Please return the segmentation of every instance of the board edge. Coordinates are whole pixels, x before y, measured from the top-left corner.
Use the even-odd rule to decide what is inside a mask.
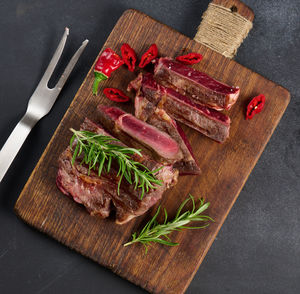
[[[257,75],[265,80],[274,83],[275,87],[280,87],[286,95],[286,106],[282,112],[282,115],[278,119],[271,134],[270,134],[263,147],[261,152],[254,163],[250,171],[248,176],[243,183],[232,204],[230,208],[213,236],[208,244],[207,248],[199,260],[198,264],[195,270],[186,284],[186,287],[184,288],[182,294],[186,291],[198,270],[205,257],[224,223],[227,217],[238,197],[246,182],[248,178],[262,154],[265,148],[273,134],[286,110],[286,108],[290,101],[291,97],[289,90],[277,83],[246,67],[234,60],[230,59],[231,62],[233,62]],[[61,127],[61,122],[64,120],[68,113],[68,111],[73,104],[77,97],[80,90],[85,83],[90,73],[93,69],[94,62],[89,70],[86,75],[80,86],[77,90],[73,99],[63,116],[58,123],[58,125],[34,168],[26,182],[14,206],[14,211],[18,217],[28,225],[29,225],[35,229],[39,232],[44,234],[52,238],[54,238],[46,232],[42,230],[38,227],[29,222],[22,213],[19,206],[19,202],[21,199],[25,190],[32,180],[37,168],[39,167],[58,132]],[[169,26],[138,10],[130,8],[124,11],[115,24],[112,30],[116,27],[119,21],[120,21],[129,14],[138,14],[144,17],[149,18],[158,23],[179,34],[184,36],[191,41],[195,41],[184,34]],[[59,239],[55,238],[55,240],[72,250],[92,260],[98,264],[100,264],[91,257],[67,245]],[[134,284],[142,289],[146,289],[148,291],[148,289],[143,287],[124,277],[105,265],[101,265],[113,272],[116,275]],[[109,34],[104,43],[99,53],[99,55],[102,51],[106,42],[110,35]],[[219,54],[224,58],[223,55],[211,50],[215,53]],[[201,44],[203,46],[207,48],[206,46]],[[95,60],[96,62],[97,56]]]

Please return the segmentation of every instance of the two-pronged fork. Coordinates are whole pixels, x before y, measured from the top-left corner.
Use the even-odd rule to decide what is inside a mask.
[[[48,114],[56,100],[61,90],[87,44],[89,40],[85,40],[73,56],[68,64],[59,80],[54,88],[48,88],[48,82],[56,66],[63,51],[69,31],[67,27],[46,71],[29,101],[26,113],[13,130],[0,152],[0,183],[8,169],[18,152],[31,130],[38,121],[47,114]]]

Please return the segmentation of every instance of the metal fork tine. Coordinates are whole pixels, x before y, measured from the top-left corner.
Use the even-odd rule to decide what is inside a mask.
[[[88,40],[85,40],[73,56],[65,69],[56,86],[50,90],[47,84],[61,56],[69,33],[69,29],[65,27],[65,31],[61,40],[40,82],[29,100],[27,109],[25,114],[18,124],[16,126],[5,143],[0,151],[0,183],[4,176],[31,130],[38,121],[47,114],[48,114],[56,100],[62,88],[83,51],[88,43]]]
[[[81,54],[85,48],[89,41],[86,38],[86,40],[82,42],[82,44],[75,53],[69,62],[63,73],[60,78],[55,87],[58,91],[60,91],[64,85],[70,74],[72,70],[76,64]]]
[[[62,38],[51,60],[40,82],[38,86],[46,86],[47,88],[47,85],[52,74],[62,54],[67,38],[67,37],[69,34],[69,29],[66,27]]]

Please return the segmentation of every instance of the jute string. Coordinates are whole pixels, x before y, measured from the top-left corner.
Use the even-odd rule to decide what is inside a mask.
[[[205,12],[202,17],[202,21],[198,28],[197,34],[195,35],[194,40],[225,56],[229,58],[233,58],[242,42],[247,36],[252,27],[252,22],[248,20],[239,14],[231,11],[231,9],[218,5],[210,3],[207,10]]]

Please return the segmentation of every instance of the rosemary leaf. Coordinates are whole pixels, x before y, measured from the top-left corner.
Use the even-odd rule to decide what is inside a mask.
[[[73,152],[72,161],[73,165],[75,161],[83,152],[83,158],[81,163],[84,163],[88,165],[89,171],[98,169],[98,174],[100,177],[102,172],[109,172],[111,168],[112,160],[115,160],[119,165],[117,176],[119,176],[118,191],[119,192],[122,179],[125,178],[127,182],[134,185],[134,189],[141,188],[141,200],[145,193],[149,191],[149,189],[156,189],[158,185],[162,185],[162,182],[156,178],[155,174],[160,170],[158,169],[152,171],[142,164],[133,160],[130,156],[136,154],[142,157],[140,150],[119,145],[114,143],[121,141],[111,137],[87,131],[78,131],[73,129],[69,129],[74,133],[70,141],[70,147]]]
[[[174,231],[180,231],[184,229],[201,229],[209,226],[209,221],[214,221],[211,217],[204,215],[199,215],[209,207],[210,203],[204,203],[204,199],[200,199],[197,207],[193,196],[190,193],[188,198],[182,202],[178,209],[174,219],[169,221],[168,220],[168,215],[166,209],[164,209],[164,221],[161,225],[157,222],[157,218],[160,212],[161,207],[159,206],[155,214],[152,218],[144,227],[138,236],[136,232],[132,234],[132,240],[122,246],[127,246],[131,245],[135,243],[142,243],[145,248],[145,254],[147,254],[148,249],[148,245],[154,243],[158,243],[169,246],[176,246],[180,244],[178,243],[172,242],[168,235]],[[181,213],[183,209],[189,201],[192,201],[192,210]],[[201,226],[196,226],[192,227],[190,226],[185,226],[191,222],[200,222],[198,221],[205,222],[205,224]]]

